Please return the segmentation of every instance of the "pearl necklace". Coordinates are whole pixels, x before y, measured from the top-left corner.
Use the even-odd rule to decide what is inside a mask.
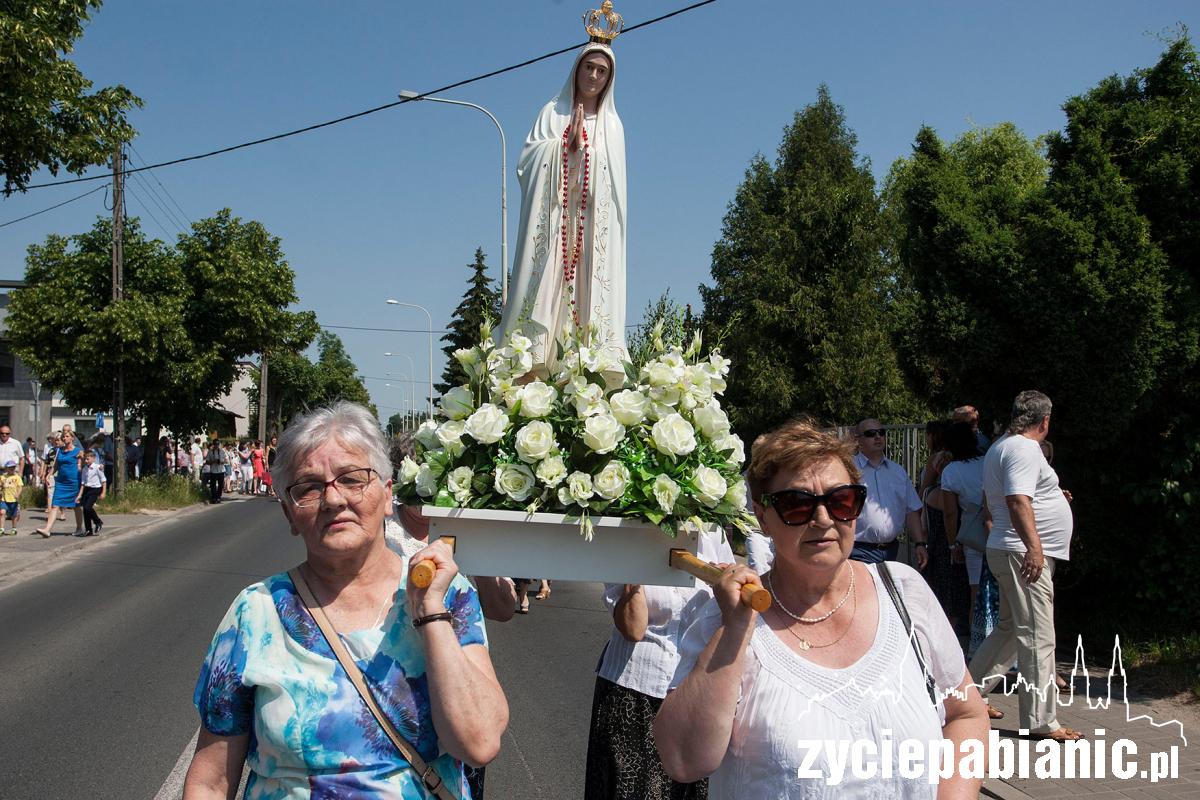
[[[835,607],[825,614],[818,617],[805,617],[794,613],[787,609],[779,598],[778,594],[773,588],[770,572],[766,577],[767,587],[771,593],[775,602],[785,614],[797,621],[808,624],[814,624],[822,622],[833,616],[853,594],[855,583],[854,571],[848,560],[847,565],[851,572],[849,585],[845,594]]]

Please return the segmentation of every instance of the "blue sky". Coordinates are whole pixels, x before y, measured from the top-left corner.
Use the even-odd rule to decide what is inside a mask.
[[[880,181],[924,123],[950,139],[975,126],[1011,121],[1031,137],[1062,126],[1061,103],[1108,75],[1153,65],[1164,46],[1160,38],[1181,21],[1200,31],[1200,7],[1193,2],[819,3],[773,0],[723,0],[618,39],[616,101],[626,131],[629,178],[628,315],[636,323],[646,303],[668,289],[680,302],[696,304],[727,205],[755,152],[774,154],[784,125],[827,83]],[[426,306],[441,329],[461,297],[474,249],[481,245],[499,278],[499,142],[494,126],[479,112],[440,104],[413,103],[320,131],[131,179],[128,208],[150,234],[172,241],[179,231],[149,196],[161,183],[192,221],[227,207],[278,235],[295,274],[301,308],[315,310],[321,324],[419,329],[420,334],[337,330],[364,376],[408,374],[407,359],[386,359],[384,351],[409,353],[420,381],[426,375],[428,346],[423,313],[383,303],[389,297]],[[111,0],[94,15],[73,57],[96,86],[121,82],[146,101],[131,117],[137,130],[135,164],[165,160],[270,135],[390,102],[402,88],[425,91],[582,41],[583,2],[380,2]],[[509,165],[509,240],[515,241],[520,195],[512,168],[536,111],[560,89],[573,58],[567,54],[445,94],[488,107],[505,128]],[[85,231],[103,210],[103,192],[0,231],[0,278],[23,275],[25,248],[51,234]],[[0,201],[0,223],[40,210],[92,188],[86,184],[35,190]],[[630,25],[687,5],[685,0],[616,3]],[[367,380],[383,417],[407,402],[408,391]],[[436,341],[434,372],[443,366]]]

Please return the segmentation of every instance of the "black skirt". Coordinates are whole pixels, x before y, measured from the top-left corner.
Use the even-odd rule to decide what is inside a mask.
[[[688,784],[677,783],[666,775],[654,744],[652,725],[662,700],[618,685],[598,676],[594,693],[586,767],[585,800],[707,800],[708,790],[707,779]]]

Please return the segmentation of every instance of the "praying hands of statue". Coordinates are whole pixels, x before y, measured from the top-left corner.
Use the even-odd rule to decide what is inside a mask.
[[[582,143],[582,135],[584,123],[584,108],[581,102],[576,107],[571,119],[570,128],[569,150],[573,153],[577,152]]]

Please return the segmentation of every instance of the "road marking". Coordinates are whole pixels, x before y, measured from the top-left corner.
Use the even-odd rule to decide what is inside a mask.
[[[187,745],[181,753],[174,767],[155,796],[153,800],[182,800],[185,777],[197,744],[200,730],[199,726]],[[243,769],[241,782],[235,796],[243,796],[248,776],[249,770]]]
[[[198,728],[180,755],[172,770],[155,796],[154,800],[181,800],[183,793],[184,779],[198,740],[199,728]]]

